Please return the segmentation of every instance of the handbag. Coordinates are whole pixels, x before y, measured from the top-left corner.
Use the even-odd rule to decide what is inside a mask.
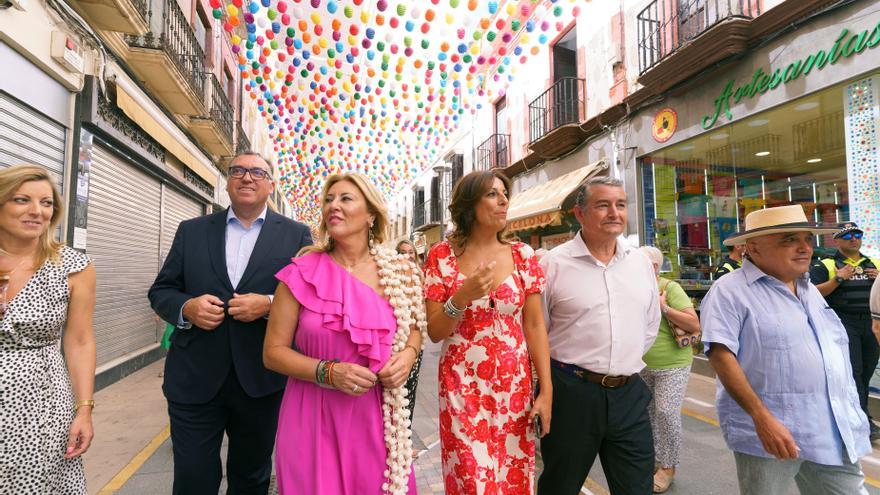
[[[672,334],[673,339],[679,348],[683,349],[689,346],[695,346],[701,342],[701,331],[693,333],[688,333],[674,325],[671,321],[663,317],[666,321],[669,328]],[[668,280],[662,279],[665,283],[661,288],[661,292],[665,292],[670,282]]]

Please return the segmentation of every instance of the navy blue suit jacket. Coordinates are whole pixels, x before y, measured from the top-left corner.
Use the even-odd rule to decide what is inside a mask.
[[[225,235],[227,210],[185,221],[180,224],[167,258],[148,294],[153,309],[163,320],[176,324],[183,304],[190,298],[210,293],[226,303],[237,293],[273,294],[278,283],[274,276],[303,247],[313,243],[307,226],[270,211],[267,215],[246,268],[237,287],[233,287],[228,276],[225,252]],[[261,359],[267,321],[264,317],[248,323],[238,321],[227,315],[216,329],[207,331],[194,326],[190,329],[176,329],[171,338],[171,347],[166,358],[163,390],[168,400],[186,404],[203,404],[215,397],[232,368],[245,392],[252,397],[262,397],[281,390],[285,383],[285,377],[265,368]]]

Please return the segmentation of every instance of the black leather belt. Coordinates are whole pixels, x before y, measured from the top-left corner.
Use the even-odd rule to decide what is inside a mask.
[[[551,365],[556,368],[570,375],[586,381],[599,384],[603,387],[612,389],[621,387],[629,383],[635,375],[623,376],[621,375],[615,376],[597,373],[591,371],[572,364],[564,363],[551,359]]]

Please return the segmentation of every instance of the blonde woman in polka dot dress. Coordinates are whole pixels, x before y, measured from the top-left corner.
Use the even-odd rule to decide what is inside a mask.
[[[32,166],[18,166],[0,170],[0,494],[43,495],[86,494],[85,479],[81,456],[88,448],[93,436],[92,418],[95,359],[95,343],[92,326],[95,297],[95,272],[86,256],[52,240],[63,213],[62,200],[45,168]]]

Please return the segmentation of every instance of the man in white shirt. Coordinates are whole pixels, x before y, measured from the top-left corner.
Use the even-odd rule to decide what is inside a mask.
[[[627,223],[626,196],[621,180],[605,177],[589,179],[579,190],[574,211],[582,229],[573,239],[549,252],[541,261],[547,280],[544,302],[552,362],[553,402],[553,428],[541,441],[544,468],[538,483],[538,495],[578,495],[598,453],[612,494],[644,495],[652,492],[654,456],[653,439],[647,408],[651,394],[637,373],[645,366],[642,357],[655,341],[660,321],[659,295],[654,270],[648,258],[619,239]]]

